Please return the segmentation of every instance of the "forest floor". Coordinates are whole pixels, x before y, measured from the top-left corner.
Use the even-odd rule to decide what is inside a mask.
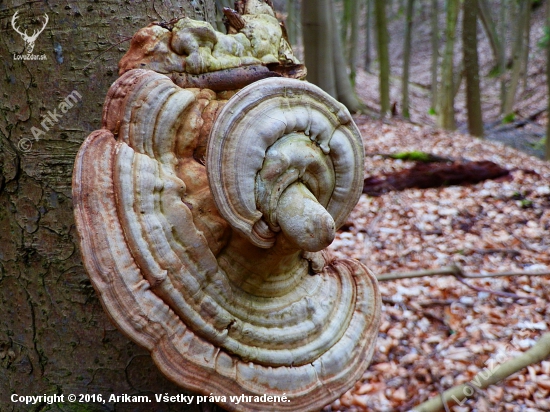
[[[424,151],[443,157],[469,161],[488,160],[511,170],[508,176],[471,185],[392,191],[373,198],[364,194],[332,245],[335,256],[359,259],[378,275],[459,265],[466,274],[506,272],[548,273],[550,266],[550,164],[499,143],[484,141],[467,135],[399,122],[374,121],[363,116],[357,119],[366,149],[365,176],[372,176],[410,168],[415,163],[387,158],[384,154],[411,151]],[[453,276],[435,276],[380,282],[383,303],[382,322],[372,364],[360,382],[327,410],[356,411],[404,411],[457,384],[468,382],[480,371],[489,366],[515,356],[531,347],[550,325],[550,276],[525,275],[465,280],[469,287]],[[478,411],[550,411],[550,360],[533,366],[497,385],[475,394],[462,406],[450,407],[455,412]]]
[[[398,172],[413,167],[414,163],[387,157],[398,152],[420,151],[462,162],[489,160],[511,171],[507,176],[474,184],[426,189],[413,188],[371,196],[364,194],[332,245],[335,256],[355,258],[366,264],[378,276],[392,272],[406,272],[458,265],[465,274],[509,272],[528,273],[521,276],[490,277],[464,280],[454,276],[430,276],[380,282],[383,304],[382,321],[372,364],[359,383],[324,411],[406,411],[458,384],[470,382],[479,371],[490,376],[499,365],[531,348],[550,325],[550,276],[535,275],[550,272],[550,164],[539,159],[545,132],[547,99],[544,73],[545,65],[543,53],[535,46],[542,32],[543,13],[533,14],[529,76],[520,88],[512,122],[505,125],[500,117],[500,80],[488,76],[491,54],[485,41],[480,43],[482,75],[483,110],[487,138],[483,140],[465,134],[466,116],[462,86],[456,99],[457,133],[435,129],[435,117],[430,115],[429,33],[419,33],[430,24],[419,25],[413,49],[411,100],[411,123],[395,118],[383,121],[364,115],[355,118],[363,136],[366,154],[365,176],[369,177]],[[481,391],[475,379],[462,406],[449,406],[448,410],[456,412],[477,411],[481,412],[512,411],[534,412],[550,411],[550,359],[527,368],[498,384]],[[360,70],[357,79],[357,92],[370,108],[378,110],[378,77]],[[400,103],[400,66],[392,65],[391,101]],[[396,44],[391,46],[393,62],[400,62],[400,47]]]

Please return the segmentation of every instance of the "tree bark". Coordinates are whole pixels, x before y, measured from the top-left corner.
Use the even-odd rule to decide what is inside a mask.
[[[387,28],[386,5],[386,0],[374,0],[376,23],[377,42],[379,65],[379,81],[380,97],[381,113],[382,117],[390,115],[389,84],[389,79],[390,71],[389,60],[388,43],[389,37]]]
[[[344,56],[344,49],[341,43],[341,39],[338,33],[338,25],[334,8],[333,3],[329,2],[329,14],[331,17],[331,29],[329,32],[333,42],[332,46],[334,71],[337,99],[342,103],[353,113],[362,111],[366,105],[358,98],[350,78],[347,72],[346,62]]]
[[[409,84],[410,62],[411,49],[412,29],[413,20],[414,0],[407,0],[406,17],[405,15],[406,23],[405,29],[404,50],[403,72],[402,81],[402,108],[403,118],[410,119],[409,106]]]
[[[502,47],[502,52],[500,56],[499,65],[500,87],[500,99],[501,103],[500,110],[500,115],[504,114],[504,109],[506,93],[506,83],[505,79],[504,74],[506,70],[506,46],[507,18],[507,9],[509,4],[509,0],[502,0],[500,6],[500,35]]]
[[[508,115],[512,113],[518,86],[522,73],[521,73],[523,65],[522,60],[524,44],[524,38],[525,26],[527,23],[527,1],[523,1],[519,3],[519,12],[515,43],[513,50],[513,59],[511,80],[510,80],[503,109],[503,114]]]
[[[456,129],[454,109],[454,96],[453,65],[454,49],[459,0],[449,0],[447,6],[446,31],[446,41],[445,48],[441,70],[441,79],[439,103],[437,112],[438,118],[438,126],[451,130]]]
[[[493,54],[496,64],[498,65],[501,59],[502,52],[503,48],[504,37],[502,37],[502,43],[498,36],[495,23],[492,19],[487,0],[478,0],[477,4],[477,8],[479,12],[479,16],[480,18],[488,38]]]
[[[480,98],[479,69],[477,45],[477,7],[478,0],[464,0],[463,7],[463,28],[462,32],[463,44],[463,60],[466,82],[466,104],[468,116],[468,129],[470,134],[479,137],[483,137],[484,132]]]
[[[140,28],[159,20],[169,21],[183,15],[216,23],[214,0],[172,3],[164,1],[138,2],[92,2],[51,0],[47,2],[18,2],[7,0],[0,10],[3,28],[0,44],[2,89],[0,114],[0,411],[29,411],[30,405],[11,403],[10,394],[33,395],[69,394],[135,395],[172,394],[186,393],[158,372],[147,351],[132,343],[113,326],[104,312],[82,265],[74,224],[71,197],[71,178],[74,159],[81,143],[90,132],[101,127],[102,105],[109,86],[117,77],[117,64],[129,45],[128,39]],[[49,15],[49,22],[36,41],[33,54],[46,56],[46,60],[27,61],[14,59],[13,55],[23,53],[24,42],[8,23],[17,10],[22,27],[26,25],[29,33],[35,28],[31,16]],[[197,406],[155,402],[147,404],[121,403],[116,406],[116,411],[197,411]],[[113,403],[74,404],[70,410],[111,411]],[[82,98],[62,114],[57,106],[75,90]],[[50,125],[43,119],[55,110],[57,123]],[[32,127],[43,131],[36,141],[31,131]],[[34,405],[33,410],[45,410],[45,405]],[[62,407],[66,410],[72,405],[65,403]],[[53,404],[52,410],[62,410]]]
[[[350,18],[351,22],[351,27],[349,37],[349,46],[347,58],[347,64],[350,70],[350,80],[353,86],[355,84],[356,70],[358,50],[359,26],[360,6],[360,0],[346,0],[351,2],[350,7],[351,14]]]
[[[333,60],[333,38],[329,35],[332,24],[330,15],[331,5],[330,0],[304,0],[302,4],[302,22],[303,38],[305,57],[305,63],[308,70],[307,80],[320,87],[326,92],[335,98],[337,97],[335,79]]]
[[[293,0],[287,0],[286,3],[287,18],[286,19],[286,29],[288,36],[289,41],[291,45],[295,46],[297,44],[298,30],[298,3]]]
[[[438,18],[438,0],[431,0],[431,42],[432,50],[431,73],[431,111],[435,112],[437,106],[438,98],[438,82],[437,75],[438,71],[439,49],[439,41]]]
[[[340,101],[352,112],[357,112],[363,110],[364,106],[355,93],[349,77],[334,8],[333,3],[327,0],[305,0],[303,3],[302,18],[305,58],[305,62],[308,69],[307,80],[315,84]]]
[[[372,14],[372,0],[366,0],[366,8],[365,27],[365,31],[366,35],[365,40],[365,62],[364,60],[365,67],[365,71],[370,73],[371,71],[372,56],[371,55],[371,34],[372,28],[371,30]]]
[[[524,27],[524,38],[523,42],[524,44],[523,48],[522,65],[521,74],[522,72],[523,87],[523,91],[527,90],[528,71],[528,67],[530,47],[530,43],[531,23],[530,25],[531,16],[532,2],[528,0],[525,13],[526,13]]]

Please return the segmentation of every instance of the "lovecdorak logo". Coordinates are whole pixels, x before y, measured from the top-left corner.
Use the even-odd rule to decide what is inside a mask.
[[[36,28],[22,28],[18,21],[19,16],[17,11],[12,17],[11,23],[13,28],[22,38],[25,44],[25,48],[23,54],[14,54],[14,60],[46,60],[46,54],[33,54],[35,43],[38,37],[44,30],[49,20],[47,13],[37,18],[38,22],[42,27]],[[32,35],[26,32],[32,30]]]

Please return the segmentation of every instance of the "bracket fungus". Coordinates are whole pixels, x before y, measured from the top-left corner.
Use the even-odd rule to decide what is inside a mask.
[[[252,52],[242,51],[231,67],[207,63],[203,87],[184,87],[174,78],[196,74],[188,70],[193,44],[198,44],[205,62],[224,36],[244,37],[248,42],[282,44],[282,33],[262,32],[264,26],[275,27],[276,20],[260,0],[248,0],[249,9],[264,16],[263,23],[248,27],[258,16],[237,13],[245,25],[227,35],[216,34],[207,23],[177,20],[172,30],[151,26],[139,32],[121,66],[122,75],[110,88],[104,105],[102,129],[89,134],[76,158],[73,181],[73,199],[84,264],[108,315],[129,338],[148,349],[160,370],[178,385],[200,393],[218,395],[218,403],[228,410],[257,411],[306,411],[319,409],[345,392],[362,376],[371,359],[380,316],[380,298],[375,277],[359,261],[333,259],[326,249],[358,200],[362,190],[364,157],[361,137],[347,109],[316,86],[294,77],[295,58],[272,61],[273,53],[262,55],[259,68],[275,62],[281,69],[261,80],[245,77],[237,91],[209,89],[209,82],[238,77],[244,64],[249,71],[259,62]],[[177,41],[173,40],[182,26],[195,28]],[[276,403],[261,402],[263,393],[276,398]],[[211,40],[207,46],[200,46],[206,32]],[[243,395],[241,403],[232,402],[230,397]]]

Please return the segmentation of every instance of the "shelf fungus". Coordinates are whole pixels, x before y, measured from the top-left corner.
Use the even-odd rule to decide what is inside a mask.
[[[363,182],[363,141],[346,108],[311,83],[286,76],[285,70],[259,80],[247,78],[239,91],[208,89],[208,82],[216,77],[207,77],[201,88],[181,87],[174,74],[193,74],[185,70],[190,62],[163,71],[150,62],[163,60],[167,50],[192,56],[190,41],[211,32],[209,25],[184,19],[173,24],[172,30],[159,36],[157,27],[139,35],[143,45],[173,34],[178,26],[196,27],[177,41],[162,40],[164,57],[157,56],[155,46],[138,56],[134,42],[121,67],[131,60],[133,67],[145,62],[146,68],[121,69],[122,75],[109,89],[103,110],[102,129],[89,134],[78,153],[74,169],[73,199],[84,264],[110,318],[131,340],[148,349],[162,373],[183,387],[201,394],[214,394],[225,409],[242,411],[317,411],[347,390],[362,376],[371,359],[380,316],[380,298],[375,278],[361,262],[333,259],[326,249],[360,197]],[[264,13],[263,26],[276,21],[259,0],[245,2],[244,14],[236,12],[245,25],[225,36],[237,36],[245,31],[245,39],[272,39],[273,33],[262,36],[260,23],[246,31],[250,23],[260,18],[245,11]],[[244,60],[240,56],[234,67],[205,66],[211,76],[220,71],[242,68]],[[222,34],[209,35],[213,44]]]

